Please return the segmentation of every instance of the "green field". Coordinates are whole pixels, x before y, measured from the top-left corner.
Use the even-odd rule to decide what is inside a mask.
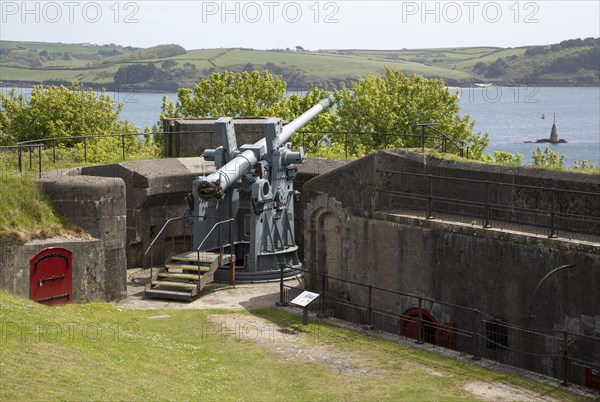
[[[562,389],[503,374],[373,337],[319,323],[302,326],[300,316],[274,310],[232,311],[179,309],[159,310],[132,310],[101,303],[47,307],[0,291],[0,344],[1,400],[261,400],[323,400],[327,401],[348,400],[449,400],[466,401],[483,399],[478,390],[503,392],[512,400],[541,397],[564,401],[584,399]]]
[[[268,70],[283,77],[289,83],[304,87],[314,83],[349,81],[368,74],[381,74],[386,65],[407,74],[416,73],[432,78],[440,78],[453,85],[475,82],[494,82],[503,83],[540,80],[547,84],[581,84],[594,85],[600,83],[600,69],[593,65],[594,55],[600,45],[600,40],[590,38],[583,43],[570,44],[546,46],[509,48],[483,47],[383,50],[370,50],[366,49],[295,51],[290,49],[260,50],[233,48],[186,50],[177,45],[161,45],[145,49],[138,49],[113,45],[103,45],[0,41],[0,80],[15,82],[38,82],[61,81],[68,83],[75,81],[105,85],[113,84],[118,69],[138,63],[151,64],[164,73],[159,79],[151,77],[130,83],[139,84],[142,89],[173,89],[182,86],[189,86],[216,71],[251,69]],[[500,69],[489,70],[499,61],[503,64]],[[531,49],[544,51],[537,54],[527,54]],[[172,67],[164,67],[164,61],[169,61]]]

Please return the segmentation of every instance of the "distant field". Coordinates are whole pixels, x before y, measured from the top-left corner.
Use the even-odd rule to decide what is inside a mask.
[[[171,67],[165,67],[166,78],[134,81],[143,88],[150,89],[165,83],[171,86],[189,86],[213,72],[222,70],[239,71],[245,68],[267,69],[282,76],[286,81],[306,86],[312,83],[337,82],[383,72],[385,66],[400,70],[407,74],[417,73],[427,77],[444,79],[452,85],[469,82],[505,82],[522,79],[543,79],[545,83],[568,84],[575,82],[583,84],[594,84],[600,81],[600,73],[597,68],[584,65],[579,69],[569,66],[567,62],[560,62],[573,71],[564,73],[555,61],[557,57],[573,57],[576,63],[581,62],[581,53],[598,47],[598,44],[581,44],[555,49],[556,45],[534,47],[547,50],[542,54],[533,55],[525,53],[532,47],[507,48],[483,47],[383,50],[356,49],[336,50],[296,51],[290,49],[258,50],[239,48],[229,48],[186,50],[177,45],[162,45],[146,49],[138,49],[111,44],[103,45],[0,41],[0,80],[33,82],[56,81],[80,81],[99,84],[111,84],[118,69],[138,63],[152,64],[161,71],[164,62],[170,61]],[[179,48],[170,54],[156,48]],[[500,60],[504,66],[496,65],[493,73],[487,69]],[[545,67],[552,63],[551,69]]]

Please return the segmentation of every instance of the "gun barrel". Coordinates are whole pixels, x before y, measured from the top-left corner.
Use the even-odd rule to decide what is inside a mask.
[[[247,150],[238,155],[217,171],[204,178],[198,185],[198,193],[201,198],[207,200],[223,198],[225,191],[245,174],[251,170],[258,161],[257,156],[254,150]],[[314,106],[285,126],[279,134],[277,147],[288,142],[292,135],[306,124],[314,117],[328,108],[334,103],[334,98],[331,95]],[[262,154],[267,151],[266,140],[263,138],[254,144],[254,149],[260,149]]]
[[[330,107],[335,101],[332,95],[331,95],[321,101],[316,105],[312,107],[300,116],[285,126],[283,128],[279,136],[279,141],[280,145],[284,144],[289,141],[293,134],[300,129],[306,124],[313,118],[322,112]]]

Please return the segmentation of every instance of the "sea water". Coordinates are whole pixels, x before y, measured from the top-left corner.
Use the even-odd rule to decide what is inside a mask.
[[[490,141],[486,152],[502,151],[524,154],[524,163],[531,163],[531,153],[538,147],[550,149],[564,155],[568,165],[585,160],[600,167],[600,87],[577,87],[497,86],[492,85],[484,88],[470,87],[450,89],[460,95],[461,115],[469,114],[475,122],[475,132],[489,133]],[[107,92],[114,100],[123,104],[121,118],[131,121],[142,129],[158,124],[163,96],[174,103],[177,99],[177,93]],[[550,137],[550,131],[555,120],[560,139],[567,140],[565,144],[533,143],[525,143]],[[26,95],[31,92],[27,89],[19,89]],[[7,92],[8,88],[2,88],[2,92]]]

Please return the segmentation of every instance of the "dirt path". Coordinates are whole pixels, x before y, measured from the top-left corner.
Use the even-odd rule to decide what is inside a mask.
[[[213,314],[211,319],[217,327],[219,335],[227,334],[239,341],[254,342],[277,353],[282,361],[311,362],[324,365],[335,371],[347,376],[369,377],[374,376],[385,376],[385,367],[378,366],[377,359],[373,358],[367,351],[342,351],[334,345],[316,335],[298,331],[293,328],[282,326],[257,316],[245,314]],[[559,402],[556,399],[542,395],[528,389],[504,383],[492,383],[481,381],[472,381],[464,385],[463,389],[481,401],[494,401]],[[404,363],[423,371],[427,374],[440,377],[445,377],[451,374],[441,370],[437,370],[421,364],[408,361]]]

